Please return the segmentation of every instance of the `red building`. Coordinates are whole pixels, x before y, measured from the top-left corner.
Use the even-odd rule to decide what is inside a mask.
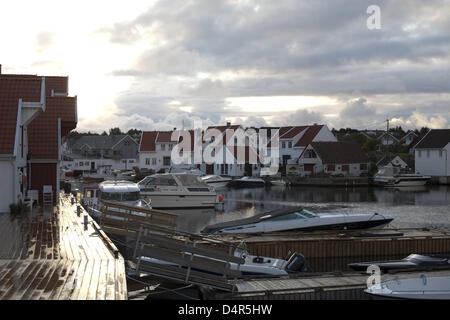
[[[37,190],[41,202],[43,185],[51,185],[55,201],[57,200],[59,189],[59,163],[61,159],[61,141],[71,130],[75,129],[77,122],[77,98],[68,96],[68,77],[63,77],[11,74],[2,74],[0,65],[0,172],[2,176],[7,177],[0,188],[0,211],[4,211],[12,203],[16,203],[25,197],[28,190]]]

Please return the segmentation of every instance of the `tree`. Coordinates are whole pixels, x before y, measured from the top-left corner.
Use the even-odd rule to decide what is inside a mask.
[[[111,128],[109,131],[109,135],[120,135],[124,133],[120,130],[120,128],[118,127],[114,127],[116,128]]]

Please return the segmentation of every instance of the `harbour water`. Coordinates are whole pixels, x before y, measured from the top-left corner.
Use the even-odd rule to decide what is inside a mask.
[[[438,228],[443,230],[450,231],[450,186],[429,185],[421,187],[387,188],[361,187],[351,188],[292,186],[275,186],[263,188],[235,189],[225,189],[216,191],[225,198],[223,207],[218,210],[180,210],[179,226],[180,230],[191,232],[200,232],[206,225],[248,217],[263,212],[286,207],[298,206],[306,208],[317,213],[323,212],[332,213],[374,213],[393,215],[394,220],[389,226],[397,228]]]

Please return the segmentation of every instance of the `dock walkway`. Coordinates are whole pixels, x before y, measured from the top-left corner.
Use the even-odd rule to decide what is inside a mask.
[[[69,196],[62,196],[58,207],[36,208],[31,212],[27,208],[24,214],[15,217],[7,213],[0,213],[0,300],[115,300],[127,300],[127,290],[124,260],[114,245],[91,217],[87,216],[87,225],[85,230],[84,219],[86,212],[82,209],[79,216],[77,212],[77,204],[72,204]]]

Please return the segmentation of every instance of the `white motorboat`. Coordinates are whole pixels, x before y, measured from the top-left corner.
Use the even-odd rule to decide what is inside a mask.
[[[441,299],[450,300],[450,276],[427,276],[422,273],[419,277],[415,278],[397,279],[375,284],[364,291],[369,294],[386,298],[403,299],[437,300],[443,300]]]
[[[100,217],[102,214],[101,209],[103,206],[102,201],[104,200],[118,202],[131,206],[152,208],[149,203],[140,199],[140,190],[138,185],[129,181],[119,180],[113,181],[105,181],[97,185],[95,184],[85,185],[83,189],[83,196],[82,203],[86,208],[87,211],[94,217]]]
[[[208,233],[258,233],[288,231],[304,231],[327,230],[347,230],[373,228],[380,227],[387,224],[393,220],[392,217],[379,214],[324,214],[318,215],[302,208],[287,208],[273,211],[256,215],[248,218],[210,225],[204,228],[201,232]]]
[[[229,187],[242,188],[263,187],[264,187],[266,183],[263,179],[254,177],[244,176],[244,177],[230,181],[228,185]]]
[[[219,175],[207,175],[200,178],[209,185],[214,187],[214,189],[218,189],[227,187],[228,183],[233,179],[229,177],[223,177]]]
[[[373,184],[386,187],[401,187],[422,186],[426,184],[431,178],[430,176],[426,176],[418,174],[414,174],[402,173],[399,167],[385,166],[376,173],[373,178]]]
[[[141,198],[151,203],[152,208],[165,209],[190,208],[204,208],[215,207],[219,200],[217,195],[213,187],[207,185],[198,175],[183,173],[166,173],[162,174],[156,174],[146,177],[138,183],[140,190]]]
[[[235,256],[244,258],[245,262],[239,265],[230,261],[230,270],[240,270],[243,276],[254,275],[287,276],[292,273],[305,272],[311,272],[311,269],[307,261],[303,255],[297,253],[293,253],[288,260],[266,257],[250,255],[245,249],[241,249],[237,248],[234,253]],[[141,260],[162,265],[178,266],[177,264],[164,260],[148,257],[141,257]],[[217,275],[223,275],[218,273],[217,273]]]

